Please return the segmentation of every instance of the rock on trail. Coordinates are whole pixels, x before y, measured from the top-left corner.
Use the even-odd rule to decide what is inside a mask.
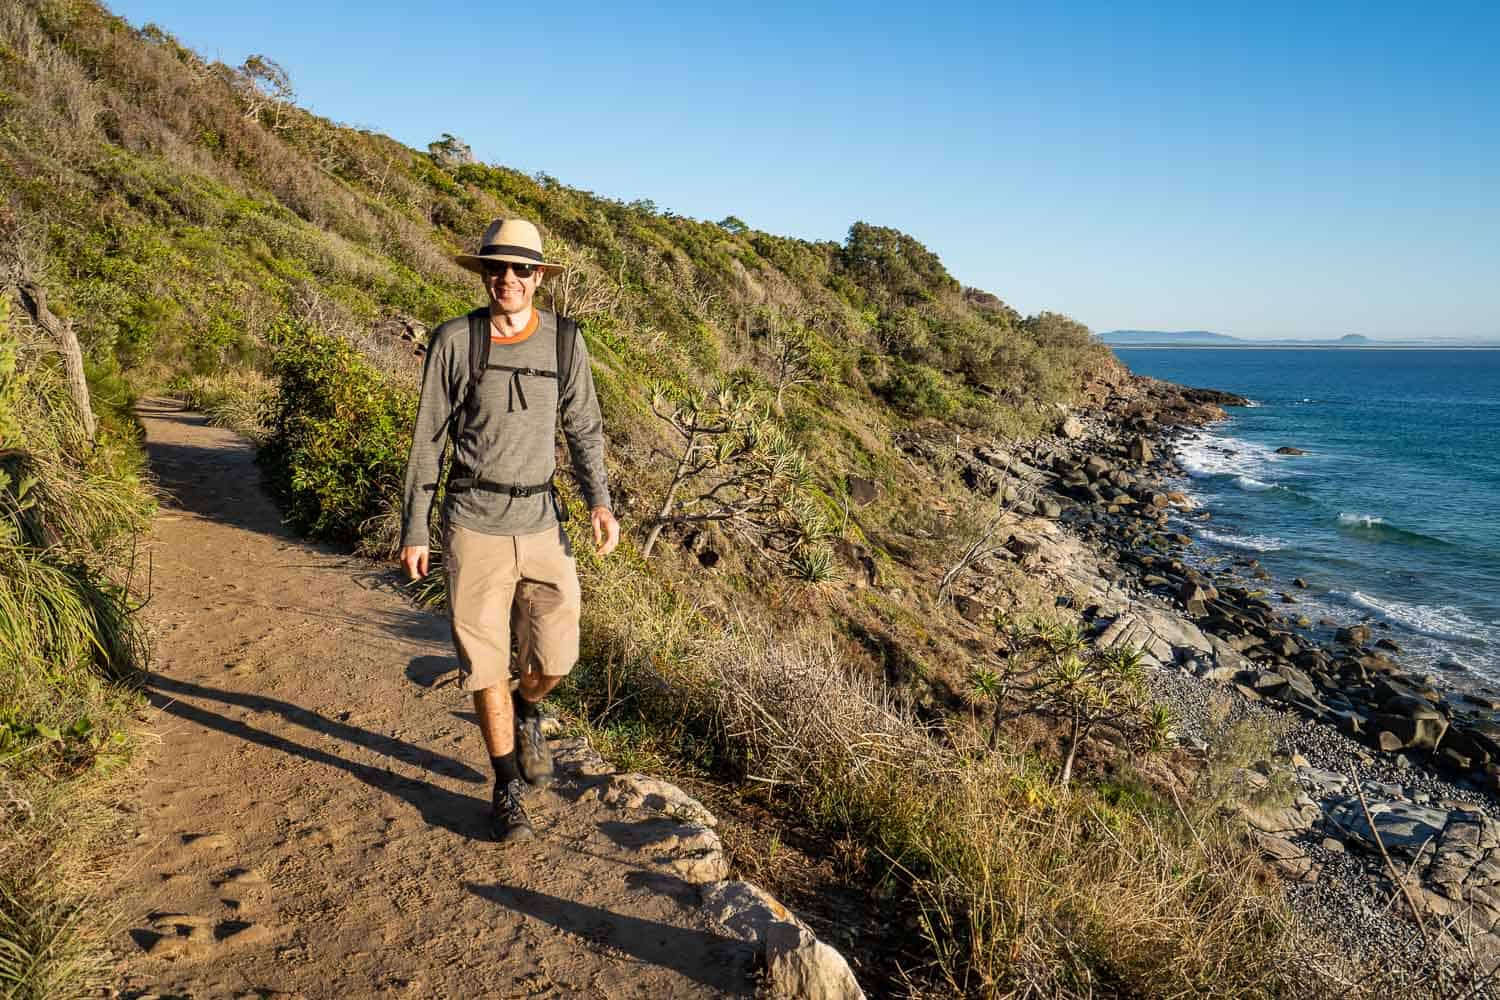
[[[749,892],[731,881],[710,813],[672,786],[640,775],[618,775],[580,739],[558,743],[559,781],[527,798],[539,837],[506,849],[490,841],[486,823],[491,777],[466,696],[459,691],[445,621],[412,609],[371,564],[295,539],[261,488],[250,445],[169,401],[151,400],[139,408],[152,468],[167,494],[149,542],[153,578],[148,614],[157,656],[146,686],[150,729],[161,737],[141,775],[139,809],[114,898],[124,922],[114,941],[121,995],[206,997],[497,996],[651,998],[752,996],[758,987],[807,996],[860,996],[843,960],[776,902],[726,909],[725,898]]]

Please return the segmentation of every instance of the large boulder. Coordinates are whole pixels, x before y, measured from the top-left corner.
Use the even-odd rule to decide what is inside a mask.
[[[805,926],[776,921],[768,929],[765,940],[766,971],[767,983],[774,995],[805,1000],[864,1000],[864,995],[846,961],[834,948],[816,938]]]
[[[771,996],[817,1000],[863,1000],[864,995],[846,961],[835,949],[818,939],[799,918],[758,886],[743,881],[721,881],[702,887],[701,898],[702,909],[735,937],[753,945],[763,952],[766,960],[766,987]]]
[[[1364,809],[1356,797],[1335,805],[1329,813],[1329,821],[1347,837],[1372,850],[1377,850],[1376,832],[1388,851],[1411,857],[1441,834],[1449,816],[1445,811],[1402,800],[1368,802],[1370,815],[1374,822],[1373,830],[1364,813]]]
[[[1338,629],[1335,635],[1335,641],[1342,644],[1353,646],[1361,646],[1367,643],[1370,637],[1370,629],[1364,625],[1355,625]]]
[[[1128,611],[1118,616],[1100,635],[1095,643],[1102,649],[1127,646],[1137,648],[1158,665],[1164,665],[1212,652],[1213,648],[1209,638],[1191,622],[1172,614],[1151,609],[1141,605],[1135,605]]]
[[[1371,726],[1381,744],[1382,749],[1391,750],[1391,736],[1398,744],[1397,749],[1434,749],[1442,738],[1447,727],[1447,722],[1439,716],[1435,718],[1413,718],[1403,715],[1380,713],[1371,718]]]

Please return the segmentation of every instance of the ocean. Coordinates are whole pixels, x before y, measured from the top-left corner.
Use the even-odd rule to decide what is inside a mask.
[[[1250,407],[1229,409],[1230,419],[1179,441],[1179,459],[1187,473],[1186,490],[1212,517],[1207,522],[1183,521],[1208,561],[1253,557],[1275,578],[1271,589],[1289,593],[1313,621],[1325,616],[1343,622],[1368,620],[1402,648],[1405,665],[1435,671],[1457,687],[1500,682],[1500,350],[1261,349],[1115,348],[1115,353],[1132,371],[1182,384],[1231,391],[1253,401]],[[1276,454],[1284,445],[1304,450],[1304,455]],[[1308,584],[1306,591],[1292,588],[1297,576]]]

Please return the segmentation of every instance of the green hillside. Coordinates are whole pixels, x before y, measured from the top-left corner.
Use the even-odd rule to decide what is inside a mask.
[[[593,359],[610,441],[610,474],[628,539],[620,554],[602,563],[578,546],[586,591],[585,658],[563,692],[572,720],[617,756],[713,782],[836,845],[840,877],[875,895],[911,928],[915,983],[944,995],[1183,995],[1204,990],[1266,996],[1284,987],[1285,918],[1274,891],[1253,879],[1244,845],[1209,803],[1189,817],[1128,766],[1087,766],[1072,790],[1055,788],[1059,762],[1046,737],[999,744],[983,724],[989,679],[973,671],[974,654],[1004,640],[1037,657],[1081,649],[1069,610],[1014,565],[995,568],[987,620],[969,621],[938,595],[938,580],[997,511],[962,485],[950,460],[954,441],[1024,437],[1053,429],[1094,378],[1119,376],[1113,357],[1079,324],[1056,312],[1024,317],[993,294],[961,286],[931,249],[895,230],[856,220],[841,244],[757,232],[732,216],[705,222],[571,188],[554,178],[473,162],[461,140],[445,134],[423,151],[307,113],[271,58],[231,67],[205,61],[156,27],[134,28],[90,0],[24,0],[0,10],[0,207],[6,288],[32,280],[81,342],[103,449],[72,448],[11,422],[0,390],[0,456],[32,454],[118,485],[123,510],[106,527],[126,537],[141,526],[130,403],[146,393],[174,392],[260,441],[262,465],[296,528],[382,558],[391,555],[424,331],[481,301],[478,281],[451,262],[497,216],[535,219],[568,272],[544,289],[554,307],[579,319]],[[83,736],[49,736],[69,717],[123,719],[131,665],[73,652],[57,671],[22,677],[0,719],[0,771],[18,788],[51,779],[64,759],[96,786],[125,765]],[[73,940],[77,961],[56,971],[58,986],[14,995],[61,996],[90,978],[85,892],[38,889],[37,870],[0,861],[0,984],[47,940]],[[109,853],[108,826],[69,823],[66,801],[50,827],[0,826],[0,850],[42,838],[77,857]],[[718,426],[700,470],[674,485],[689,427]],[[86,563],[100,587],[128,584],[130,555],[115,545]],[[25,333],[29,371],[57,376],[37,328],[16,303],[9,324]],[[647,558],[642,547],[670,495],[662,538]],[[21,523],[21,491],[0,475],[0,493]],[[91,627],[104,638],[136,626],[99,619]],[[35,562],[56,554],[36,538],[22,554]],[[872,502],[850,496],[865,479],[878,485]],[[808,719],[826,728],[795,729],[776,720]],[[72,426],[60,401],[47,420]],[[916,462],[900,442],[926,441]]]

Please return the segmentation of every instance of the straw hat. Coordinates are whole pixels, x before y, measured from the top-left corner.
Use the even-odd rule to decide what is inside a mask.
[[[546,271],[560,271],[565,268],[559,263],[544,261],[541,236],[535,225],[523,219],[497,219],[492,222],[485,231],[477,254],[459,254],[453,259],[462,267],[482,275],[486,261],[503,261],[535,265]]]

